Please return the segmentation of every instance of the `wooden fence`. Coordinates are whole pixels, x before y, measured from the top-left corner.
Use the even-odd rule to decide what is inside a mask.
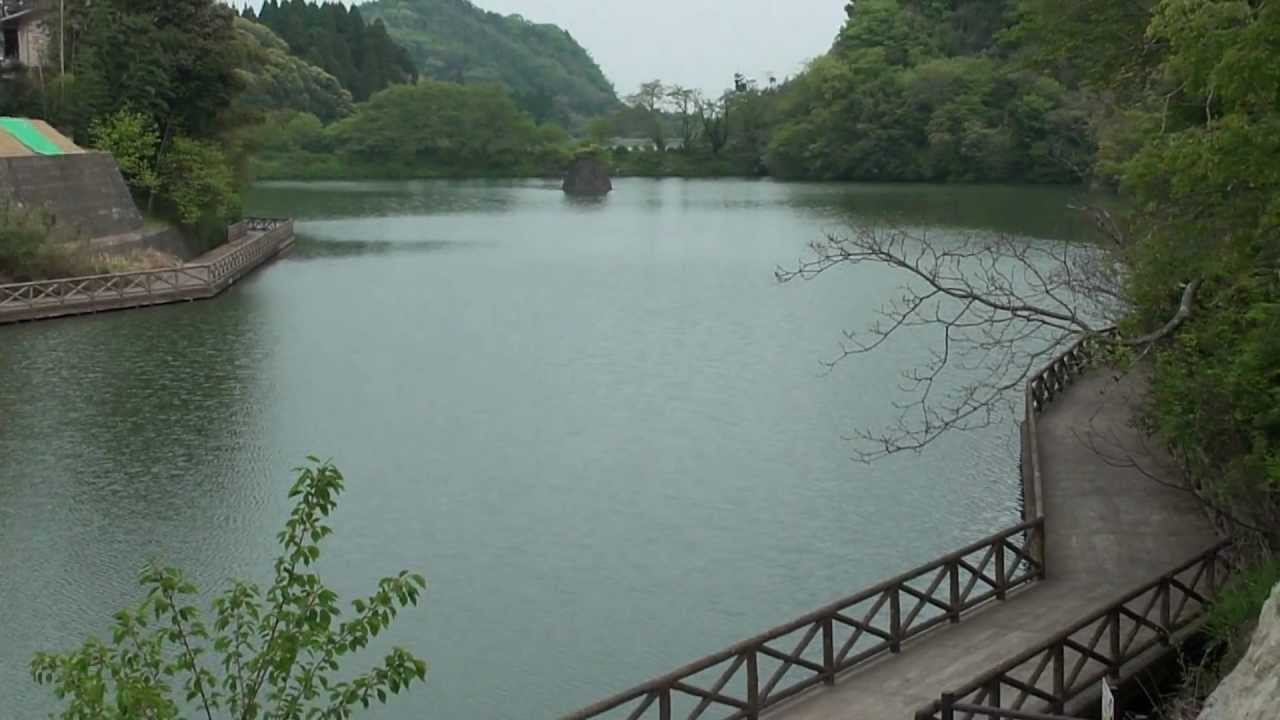
[[[212,297],[267,260],[287,248],[294,241],[292,220],[253,218],[228,228],[228,238],[236,239],[191,264],[167,268],[0,285],[0,323],[39,319]]]
[[[1107,329],[1096,335],[1087,335],[1077,340],[1027,381],[1024,392],[1025,411],[1021,429],[1021,465],[1024,521],[1045,517],[1043,475],[1039,446],[1037,418],[1049,403],[1066,391],[1076,378],[1089,367],[1106,341],[1115,335],[1114,329]],[[1031,548],[1036,557],[1045,559],[1045,550],[1042,545]]]
[[[837,674],[887,654],[900,652],[903,642],[943,623],[958,623],[964,614],[1042,576],[1043,562],[1028,549],[1039,544],[1044,520],[1038,519],[1001,532],[909,572],[591,706],[566,717],[570,720],[602,718],[672,720],[676,718],[695,720],[710,710],[729,720],[757,718],[761,712],[815,685],[834,683]]]
[[[1046,576],[1043,478],[1037,434],[1037,416],[1095,361],[1101,348],[1116,336],[1113,329],[1079,339],[1026,382],[1022,438],[1023,523],[952,554],[574,713],[563,720],[626,719],[695,720],[711,710],[727,720],[756,719],[762,712],[818,684],[833,684],[838,674],[887,654],[900,652],[903,642],[940,624],[960,622],[963,615],[992,600],[1003,600],[1012,589]],[[1048,642],[943,698],[917,715],[918,720],[1006,720],[1075,720],[1060,713],[1097,689],[1101,677],[1119,678],[1125,666],[1197,624],[1225,576],[1225,541],[1164,576],[1132,592]]]
[[[917,720],[971,720],[975,718],[1026,718],[1030,720],[1047,720],[1060,717],[1069,710],[1075,711],[1097,699],[1103,678],[1119,681],[1126,673],[1126,666],[1141,664],[1145,656],[1173,644],[1198,627],[1208,606],[1225,580],[1229,569],[1229,541],[1223,541],[1184,564],[1129,593],[1056,636],[964,686],[943,695],[941,700],[917,714]]]
[[[1043,476],[1040,457],[1037,429],[1037,417],[1049,403],[1067,390],[1074,380],[1088,368],[1107,339],[1114,335],[1114,330],[1106,330],[1099,334],[1085,336],[1075,342],[1027,381],[1025,389],[1025,414],[1021,428],[1022,444],[1021,458],[1024,502],[1024,520],[1044,517],[1045,511],[1043,504]]]

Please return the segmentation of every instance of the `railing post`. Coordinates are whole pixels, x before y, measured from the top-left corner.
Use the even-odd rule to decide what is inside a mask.
[[[950,608],[949,617],[952,624],[959,623],[961,618],[960,605],[960,594],[959,561],[951,562],[948,570],[950,577]]]
[[[822,620],[823,659],[824,677],[824,683],[828,685],[833,685],[835,680],[835,662],[834,633],[833,618],[827,617]]]
[[[1043,516],[1038,519],[1038,523],[1032,528],[1030,536],[1032,542],[1027,549],[1038,565],[1038,579],[1042,581],[1047,579],[1047,536],[1046,527],[1047,519]]]
[[[1121,657],[1121,614],[1117,607],[1111,611],[1109,621],[1110,625],[1109,640],[1110,657],[1111,663],[1108,675],[1114,680],[1118,682],[1120,678],[1123,661]]]
[[[1065,710],[1065,697],[1066,693],[1065,680],[1065,646],[1060,642],[1053,647],[1053,658],[1052,662],[1053,668],[1053,700],[1051,704],[1052,713],[1062,714]]]
[[[998,676],[990,681],[987,690],[987,700],[986,704],[990,707],[999,709],[1002,708],[1001,691],[1001,681]]]
[[[941,720],[955,720],[955,713],[954,709],[955,699],[955,694],[947,692],[942,694],[941,699]]]
[[[1171,600],[1172,584],[1167,577],[1162,581],[1158,591],[1161,595],[1160,602],[1160,624],[1164,634],[1163,642],[1167,645],[1171,644],[1172,636],[1171,630],[1172,624],[1172,616]]]
[[[1006,574],[1005,551],[1006,538],[997,539],[994,549],[995,557],[996,587],[996,598],[1002,601],[1006,599],[1008,583]]]
[[[1214,549],[1208,558],[1208,566],[1206,570],[1207,588],[1208,592],[1206,596],[1211,598],[1216,597],[1218,588],[1217,585],[1217,572],[1220,550]]]
[[[659,714],[660,720],[671,720],[672,716],[671,699],[671,692],[670,688],[665,688],[660,692],[659,699]]]
[[[901,590],[900,586],[896,586],[889,590],[890,616],[890,651],[895,654],[901,652],[901,646],[903,631],[901,624]]]
[[[755,648],[748,650],[746,663],[747,669],[747,704],[744,713],[745,720],[758,720],[759,714],[759,688],[758,665],[758,654]]]

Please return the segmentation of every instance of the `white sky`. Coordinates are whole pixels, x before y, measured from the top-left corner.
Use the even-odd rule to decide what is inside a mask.
[[[472,0],[481,8],[506,14],[518,13],[532,21],[559,24],[590,52],[623,97],[632,92],[642,82],[656,78],[716,93],[728,87],[736,71],[761,80],[771,71],[781,79],[798,71],[804,62],[827,51],[843,20],[846,0]],[[261,0],[229,0],[234,4],[261,4]]]

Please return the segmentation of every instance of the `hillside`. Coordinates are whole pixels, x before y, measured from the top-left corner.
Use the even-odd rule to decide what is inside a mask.
[[[578,44],[568,32],[554,25],[533,23],[519,16],[505,16],[480,9],[466,0],[379,0],[359,6],[367,20],[383,19],[392,38],[407,49],[423,75],[440,80],[458,82],[499,81],[507,85],[520,106],[540,121],[550,119],[569,125],[614,108],[619,103],[615,91],[588,52]]]
[[[235,27],[238,52],[240,56],[236,71],[242,88],[238,101],[240,107],[259,112],[290,110],[311,113],[323,121],[330,122],[350,114],[353,108],[352,96],[333,75],[291,54],[289,46],[269,29],[262,25],[242,18],[235,18]]]
[[[367,23],[358,6],[348,6],[335,1],[314,2],[266,0],[256,16],[247,8],[244,16],[271,29],[286,43],[291,54],[333,75],[352,95],[355,101],[361,102],[390,85],[416,82],[418,73],[407,52],[390,38],[384,25],[376,21]]]

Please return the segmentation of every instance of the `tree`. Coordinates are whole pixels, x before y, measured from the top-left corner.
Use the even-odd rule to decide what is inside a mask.
[[[728,142],[730,134],[729,122],[731,113],[732,91],[728,91],[717,100],[701,99],[696,108],[702,128],[702,133],[712,154],[719,154]]]
[[[413,83],[417,78],[417,68],[405,49],[390,38],[380,19],[367,26],[357,6],[329,1],[311,3],[300,0],[267,0],[257,21],[282,37],[292,55],[322,69],[337,79],[356,101],[364,101],[372,94],[392,84]]]
[[[1022,238],[974,236],[938,239],[904,230],[861,227],[846,236],[833,235],[812,245],[812,257],[791,270],[779,270],[778,280],[812,279],[841,266],[876,265],[901,275],[904,281],[879,309],[879,319],[864,330],[847,332],[837,362],[879,350],[903,331],[925,329],[935,332],[937,349],[919,365],[903,370],[902,389],[907,399],[896,404],[897,418],[889,427],[858,429],[857,456],[864,461],[924,448],[946,432],[975,430],[1009,419],[1027,379],[1077,335],[1096,335],[1119,319],[1127,308],[1121,299],[1118,269],[1111,255],[1067,242],[1028,242]]]
[[[702,97],[699,91],[678,85],[672,85],[667,88],[666,96],[668,103],[676,117],[679,129],[682,151],[691,151],[699,129],[700,120],[697,113],[698,107],[702,101]]]
[[[234,174],[225,154],[219,146],[213,143],[179,136],[173,140],[171,149],[160,166],[159,175],[164,197],[172,204],[177,220],[182,224],[193,227],[204,223],[220,230],[227,219],[238,212],[239,195],[236,191]]]
[[[668,88],[659,80],[653,80],[642,84],[638,90],[625,100],[628,104],[644,113],[647,121],[649,137],[653,140],[655,147],[660,151],[666,151],[666,134],[663,119],[663,111],[668,95]]]
[[[234,48],[243,89],[237,99],[238,106],[246,112],[261,113],[290,110],[311,113],[329,123],[353,112],[353,96],[338,79],[321,69],[290,54],[288,46],[267,27],[240,19],[236,23],[237,43]]]
[[[110,153],[114,158],[125,180],[134,191],[144,193],[149,197],[159,187],[159,179],[154,164],[159,143],[159,135],[151,119],[144,114],[123,109],[108,117],[95,120],[91,125],[89,134],[94,148]]]
[[[1274,409],[1280,400],[1280,311],[1280,173],[1272,159],[1280,154],[1280,4],[1228,0],[1153,0],[1131,3],[1058,3],[1025,0],[1010,40],[1054,79],[1003,66],[995,58],[923,57],[965,42],[929,42],[903,55],[877,46],[878,37],[896,32],[891,25],[845,30],[836,55],[821,58],[789,90],[783,109],[793,117],[774,135],[770,157],[785,166],[829,162],[861,173],[922,146],[924,172],[1039,173],[1058,160],[1076,177],[1092,172],[1115,183],[1130,202],[1127,216],[1085,207],[1100,231],[1098,242],[1068,244],[999,237],[939,237],[903,230],[864,227],[814,244],[810,258],[778,274],[782,281],[809,278],[849,265],[872,264],[903,274],[903,285],[881,309],[881,320],[864,331],[850,332],[836,362],[880,349],[906,328],[936,332],[938,352],[904,373],[905,400],[890,427],[862,429],[861,459],[923,449],[944,432],[978,428],[1007,418],[1030,372],[1065,344],[1117,324],[1118,334],[1104,336],[1119,363],[1151,360],[1151,395],[1140,420],[1180,460],[1190,483],[1211,506],[1266,543],[1280,542],[1280,417]],[[914,23],[946,10],[945,4],[865,0],[850,17]],[[886,141],[892,128],[906,128],[901,152]],[[1098,144],[1097,162],[1090,168],[1093,140]]]
[[[614,134],[614,124],[610,118],[602,116],[594,118],[587,123],[585,130],[587,136],[595,145],[604,145]]]
[[[86,139],[90,122],[126,107],[149,116],[162,133],[162,153],[170,137],[179,131],[195,137],[208,137],[224,130],[239,86],[233,55],[226,50],[235,43],[232,8],[213,0],[67,0],[65,4],[67,66],[74,76],[74,85],[67,89],[76,106],[66,113],[75,125],[73,132],[82,141]],[[56,12],[45,22],[58,24]],[[57,27],[49,26],[53,36],[59,36]]]
[[[351,613],[345,621],[337,596],[312,569],[331,530],[325,519],[336,509],[345,479],[333,465],[312,459],[310,467],[302,468],[289,496],[296,503],[279,537],[281,552],[274,564],[274,579],[265,592],[252,582],[236,581],[213,600],[208,619],[192,602],[200,591],[178,570],[148,566],[139,577],[147,596],[138,607],[116,613],[110,643],[90,638],[79,648],[64,655],[39,653],[31,663],[32,676],[65,703],[60,717],[66,720],[146,718],[171,719],[182,717],[189,704],[208,720],[216,716],[239,720],[262,718],[349,718],[358,704],[366,708],[425,679],[427,664],[402,648],[393,649],[379,665],[343,681],[335,677],[341,665],[392,624],[400,610],[416,604],[426,581],[419,575],[404,572],[381,580],[375,593],[351,603]]]

